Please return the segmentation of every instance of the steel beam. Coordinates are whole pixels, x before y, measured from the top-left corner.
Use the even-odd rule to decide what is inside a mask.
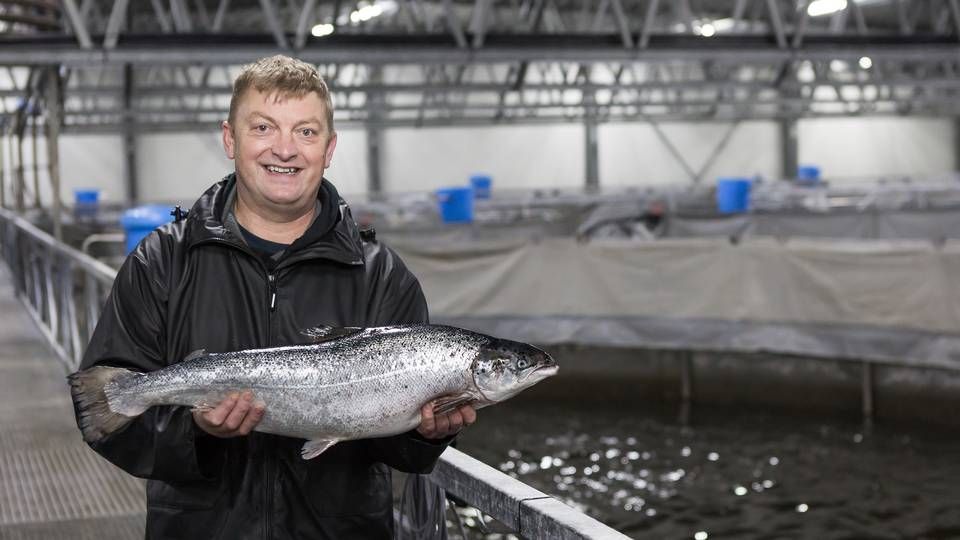
[[[91,39],[84,20],[78,7],[75,0],[63,0],[63,6],[66,12],[69,21],[79,44],[82,49],[93,49],[93,43]]]
[[[265,17],[268,26],[275,40],[278,47],[285,50],[289,47],[283,27],[274,5],[273,0],[259,0],[261,8]]]
[[[117,43],[120,30],[126,18],[126,16],[129,0],[115,0],[108,22],[103,43],[103,49],[113,49]]]
[[[814,43],[813,36],[808,36],[803,50],[790,51],[757,44],[733,46],[720,42],[714,47],[673,45],[646,49],[641,52],[625,49],[620,45],[606,46],[598,45],[588,48],[562,45],[564,40],[552,44],[551,36],[538,37],[533,42],[519,46],[485,46],[479,49],[403,45],[379,46],[372,37],[368,44],[338,44],[332,41],[316,47],[306,47],[298,55],[302,60],[318,64],[395,64],[404,65],[530,62],[613,63],[631,62],[700,61],[753,63],[774,63],[789,60],[829,61],[837,59],[854,61],[865,55],[877,61],[905,61],[919,62],[940,61],[955,62],[958,56],[955,44],[917,43],[890,44],[876,42],[827,44],[822,42]],[[145,44],[132,43],[111,51],[85,50],[65,50],[59,46],[35,45],[25,52],[17,46],[0,46],[0,65],[15,66],[53,64],[81,67],[104,65],[141,64],[164,65],[176,64],[209,65],[245,64],[257,58],[287,52],[281,48],[265,44],[235,45],[212,48],[202,45],[161,42]]]
[[[297,27],[294,42],[294,47],[299,50],[306,46],[307,36],[311,32],[312,24],[315,20],[314,16],[314,12],[317,0],[305,0],[304,4],[300,12],[298,19]],[[336,24],[335,19],[331,24]]]

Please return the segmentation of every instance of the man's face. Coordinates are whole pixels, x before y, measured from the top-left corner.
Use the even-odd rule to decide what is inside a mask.
[[[325,106],[319,96],[312,92],[301,98],[283,98],[274,93],[266,94],[250,88],[241,98],[235,113],[234,124],[224,122],[222,126],[223,143],[227,157],[234,160],[239,184],[245,203],[271,214],[286,214],[305,210],[313,206],[325,169],[330,165],[336,145],[336,133],[330,133],[326,124]]]

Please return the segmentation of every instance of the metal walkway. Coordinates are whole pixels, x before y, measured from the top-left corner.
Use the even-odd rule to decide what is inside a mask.
[[[98,456],[83,443],[75,424],[63,364],[53,353],[19,301],[15,298],[9,272],[0,265],[0,540],[113,539],[143,538],[145,510],[144,490],[142,482],[124,473]]]

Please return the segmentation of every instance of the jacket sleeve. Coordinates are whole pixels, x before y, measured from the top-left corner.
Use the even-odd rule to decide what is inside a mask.
[[[166,289],[163,285],[165,273],[162,263],[159,234],[153,232],[127,259],[119,271],[81,364],[81,370],[104,364],[147,373],[169,365],[165,344]],[[143,478],[171,481],[189,481],[210,477],[201,470],[200,455],[207,456],[219,442],[196,428],[189,408],[174,406],[153,406],[120,431],[91,446],[98,453],[130,474]]]
[[[370,326],[424,323],[429,322],[427,303],[418,281],[393,251],[381,244],[367,244],[367,259],[371,282],[371,303],[368,308]],[[370,440],[370,451],[374,459],[402,472],[425,474],[431,471],[439,457],[454,437],[437,440],[426,439],[414,430],[395,436]]]

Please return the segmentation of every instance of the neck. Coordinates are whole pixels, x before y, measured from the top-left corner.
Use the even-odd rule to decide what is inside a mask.
[[[305,233],[313,221],[316,211],[315,199],[307,208],[292,209],[288,212],[278,213],[256,207],[248,202],[242,189],[238,189],[234,210],[236,220],[243,228],[255,235],[266,240],[283,244],[291,244]]]

